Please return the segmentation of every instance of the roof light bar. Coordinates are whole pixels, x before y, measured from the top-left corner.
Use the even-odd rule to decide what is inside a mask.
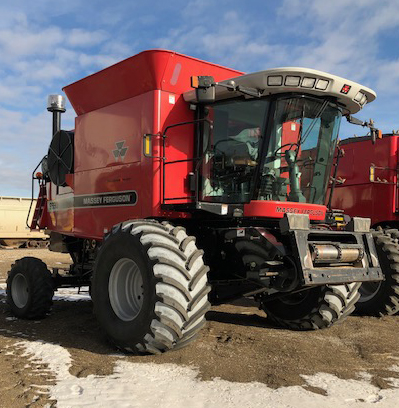
[[[216,100],[220,100],[234,97],[237,90],[251,89],[258,90],[259,95],[253,95],[260,97],[288,92],[301,93],[323,97],[330,96],[335,97],[340,105],[344,107],[352,114],[356,113],[368,103],[372,102],[376,97],[375,91],[350,80],[324,72],[308,68],[292,67],[283,67],[247,74],[225,80],[217,84],[225,86],[216,86]],[[199,102],[195,90],[184,93],[184,100],[191,102]],[[235,87],[227,86],[232,81],[234,81]]]

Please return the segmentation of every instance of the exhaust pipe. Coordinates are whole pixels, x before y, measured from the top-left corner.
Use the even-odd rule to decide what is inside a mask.
[[[62,95],[49,95],[48,98],[47,109],[48,111],[53,113],[53,137],[61,128],[61,114],[65,112],[66,111],[65,104],[65,97]]]
[[[358,262],[362,260],[364,256],[364,249],[356,245],[343,245],[332,243],[326,244],[316,243],[318,244],[312,243],[310,247],[311,256],[313,263],[317,264],[322,263],[354,263]]]

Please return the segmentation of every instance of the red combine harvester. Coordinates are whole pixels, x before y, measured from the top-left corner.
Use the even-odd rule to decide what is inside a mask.
[[[398,243],[399,235],[399,180],[398,176],[399,166],[399,133],[383,134],[382,139],[373,144],[370,136],[349,138],[341,141],[339,146],[345,151],[340,159],[337,174],[337,182],[332,201],[333,208],[344,209],[347,214],[371,217],[372,227],[376,229],[373,233],[379,260],[385,277],[384,281],[363,283],[359,291],[361,295],[356,307],[359,312],[370,315],[391,315],[399,312],[399,247]]]
[[[355,113],[376,97],[373,91],[354,82],[319,71],[301,68],[280,68],[245,75],[240,72],[169,51],[156,50],[144,52],[63,88],[77,115],[74,131],[60,130],[60,116],[65,109],[62,97],[52,96],[48,108],[53,114],[53,135],[48,154],[41,162],[43,175],[39,175],[40,193],[32,226],[52,230],[50,250],[70,253],[73,263],[69,270],[54,269],[50,272],[41,260],[30,258],[18,259],[10,272],[7,287],[8,302],[15,316],[26,318],[43,317],[49,310],[54,289],[89,285],[97,318],[111,341],[125,351],[157,353],[181,347],[194,339],[203,325],[210,302],[221,303],[245,296],[254,298],[273,321],[285,327],[300,329],[323,328],[343,319],[354,310],[360,282],[380,281],[382,277],[368,219],[354,217],[344,231],[334,231],[324,205],[341,117]]]

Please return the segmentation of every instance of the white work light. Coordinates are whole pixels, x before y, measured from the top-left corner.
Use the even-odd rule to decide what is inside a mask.
[[[307,88],[313,88],[313,87],[315,83],[315,78],[314,78],[307,77],[303,78],[301,86]]]
[[[285,83],[286,86],[299,86],[300,81],[301,77],[299,76],[286,76]]]
[[[358,92],[354,98],[355,101],[360,103],[361,100],[364,95],[362,92]]]
[[[329,80],[319,79],[316,84],[315,89],[322,90],[326,90],[328,86],[329,81],[327,81]]]
[[[364,93],[360,101],[360,104],[363,105],[367,102],[367,97]]]
[[[268,86],[281,86],[283,82],[283,77],[279,75],[277,76],[268,76],[267,82]]]

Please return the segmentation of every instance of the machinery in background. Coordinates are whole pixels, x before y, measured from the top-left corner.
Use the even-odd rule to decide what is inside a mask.
[[[399,169],[399,132],[393,132],[389,134],[385,134],[374,144],[372,136],[355,137],[342,140],[339,145],[342,150],[336,176],[336,184],[331,203],[332,208],[340,208],[350,215],[357,215],[371,218],[375,243],[381,267],[385,276],[385,280],[378,282],[368,282],[362,284],[359,291],[361,295],[356,307],[359,313],[370,315],[393,315],[399,311],[399,183],[398,175]]]
[[[32,201],[30,198],[20,197],[12,197],[0,196],[0,246],[7,248],[19,247],[36,248],[43,248],[48,246],[49,242],[49,236],[42,231],[30,229],[27,224],[27,217]],[[29,220],[29,224],[31,223],[33,216],[33,211]],[[34,200],[33,205],[36,205],[36,200]]]

